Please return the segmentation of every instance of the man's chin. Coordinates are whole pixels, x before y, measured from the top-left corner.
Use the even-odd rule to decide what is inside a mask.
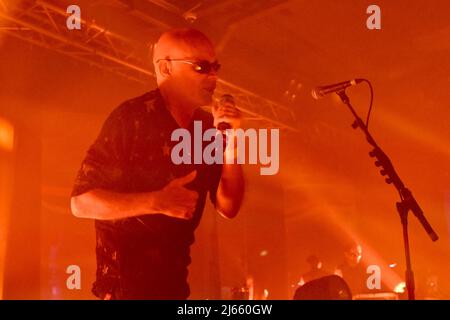
[[[201,102],[200,100],[200,105],[198,105],[202,107],[204,106],[208,106],[212,105],[213,100],[212,95],[211,93],[208,94],[202,97]]]

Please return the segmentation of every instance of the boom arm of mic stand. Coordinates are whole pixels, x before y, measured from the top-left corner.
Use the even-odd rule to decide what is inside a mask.
[[[375,148],[368,154],[372,157],[374,157],[378,160],[374,163],[383,169],[379,172],[384,176],[388,176],[385,181],[389,184],[393,183],[400,195],[402,207],[407,210],[411,210],[418,219],[427,233],[433,241],[438,240],[438,236],[434,231],[425,217],[423,212],[418,203],[412,194],[411,191],[406,188],[394,168],[389,158],[377,144],[368,131],[366,126],[362,120],[357,114],[351,105],[349,99],[344,90],[337,92],[337,93],[345,105],[347,105],[355,118],[355,122],[351,125],[355,129],[360,128],[365,133],[368,143],[372,145]]]

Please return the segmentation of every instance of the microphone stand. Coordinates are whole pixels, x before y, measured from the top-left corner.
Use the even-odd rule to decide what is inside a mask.
[[[405,281],[409,300],[415,300],[415,292],[414,275],[412,270],[411,261],[409,240],[408,231],[408,212],[411,211],[418,219],[427,233],[434,242],[439,238],[426,219],[422,210],[412,194],[405,186],[395,170],[389,158],[377,144],[374,139],[368,131],[367,127],[355,111],[351,105],[349,98],[346,94],[345,89],[340,91],[336,92],[346,106],[347,105],[355,118],[355,120],[352,125],[353,129],[360,128],[364,133],[368,142],[374,149],[369,153],[370,157],[376,158],[375,165],[382,168],[380,172],[382,176],[388,176],[385,180],[387,184],[393,184],[399,193],[401,201],[396,203],[396,207],[399,214],[402,226],[406,263]]]

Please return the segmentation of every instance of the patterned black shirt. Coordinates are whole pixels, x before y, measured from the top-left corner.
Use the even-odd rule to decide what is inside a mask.
[[[191,221],[174,218],[161,214],[151,214],[115,220],[95,220],[96,236],[97,274],[92,293],[103,299],[108,292],[117,298],[136,299],[142,298],[147,299],[183,299],[189,295],[189,288],[187,284],[187,267],[190,262],[189,248],[194,241],[194,232],[200,221],[208,192],[214,205],[217,188],[220,180],[222,166],[218,164],[211,165],[201,164],[186,164],[174,165],[171,159],[171,149],[177,142],[171,142],[171,133],[179,127],[165,105],[158,89],[124,102],[111,113],[105,122],[99,135],[94,143],[89,149],[76,178],[72,196],[76,196],[97,188],[123,193],[146,192],[160,190],[173,179],[186,175],[195,169],[197,173],[196,179],[185,187],[197,191],[199,195],[195,212]],[[194,114],[194,120],[201,120],[203,131],[213,127],[213,117],[207,112],[199,108]],[[193,139],[194,130],[193,120],[188,128]],[[192,149],[195,144],[191,141]]]

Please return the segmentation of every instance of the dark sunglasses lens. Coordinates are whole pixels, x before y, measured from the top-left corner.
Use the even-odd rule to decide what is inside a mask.
[[[211,65],[215,72],[216,70],[216,72],[220,69],[221,65],[217,62],[215,62],[212,64]]]
[[[216,62],[212,63],[211,63],[207,61],[200,61],[198,62],[197,63],[197,67],[194,69],[198,72],[203,74],[207,74],[211,72],[211,70],[214,70],[216,73],[220,68],[220,64]]]

